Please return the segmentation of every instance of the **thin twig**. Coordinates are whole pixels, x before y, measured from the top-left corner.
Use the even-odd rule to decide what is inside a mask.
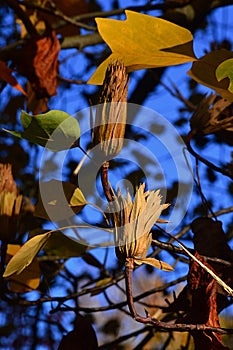
[[[185,255],[188,256],[188,254],[180,247],[175,246],[171,243],[163,242],[153,239],[153,242],[160,248],[167,251]],[[219,258],[210,257],[201,255],[205,260],[210,262],[215,263],[221,264],[227,266],[232,266],[232,262],[227,261]],[[187,249],[193,254],[195,253],[195,250],[190,248]]]
[[[173,90],[166,84],[161,80],[160,79],[160,84],[174,97],[178,99],[186,105],[190,111],[194,111],[196,110],[196,106],[191,102],[184,97],[181,93],[176,85],[170,80],[170,82],[174,90]]]
[[[58,80],[59,80],[66,83],[79,85],[86,84],[86,81],[80,79],[80,80],[75,79],[71,79],[65,78],[59,75],[57,75]]]
[[[209,161],[198,154],[194,151],[191,145],[191,142],[193,135],[192,131],[190,131],[187,138],[187,148],[190,153],[197,159],[203,163],[208,167],[222,174],[223,175],[228,177],[232,179],[233,181],[233,175],[231,171],[227,168],[223,167],[219,167]]]

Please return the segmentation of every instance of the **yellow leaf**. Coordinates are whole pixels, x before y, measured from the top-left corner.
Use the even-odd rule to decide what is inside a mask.
[[[152,258],[134,258],[134,262],[138,265],[140,265],[144,263],[163,270],[166,271],[172,271],[174,270],[173,267],[166,263],[160,260],[159,260]]]
[[[9,262],[6,267],[5,274],[2,276],[6,278],[11,276],[16,273],[18,275],[30,265],[37,254],[40,250],[45,244],[51,235],[51,234],[52,233],[49,232],[35,236],[25,243],[16,253]]]
[[[86,205],[86,201],[84,196],[80,189],[78,188],[76,188],[73,193],[69,203],[71,207],[78,207],[82,208],[80,210]]]
[[[41,271],[39,265],[39,264],[36,258],[34,258],[31,264],[24,270],[19,274],[13,274],[9,279],[9,289],[14,292],[19,293],[24,293],[28,291],[34,290],[39,286],[40,282]],[[18,245],[10,244],[8,245],[7,254],[7,260],[11,259],[17,252],[21,247]]]
[[[229,79],[224,79],[218,82],[216,75],[216,71],[222,62],[229,60],[233,58],[233,52],[223,49],[217,50],[209,53],[204,56],[200,59],[193,63],[191,70],[188,73],[190,77],[199,83],[204,85],[214,90],[218,93],[224,98],[232,102],[233,102],[233,94],[229,90]]]
[[[193,38],[191,33],[186,29],[177,25],[162,19],[131,11],[125,10],[127,19],[123,21],[103,18],[96,18],[98,30],[101,36],[111,49],[112,53],[97,69],[88,82],[90,84],[102,84],[104,79],[107,66],[113,61],[117,60],[122,62],[127,68],[128,72],[141,69],[167,66],[180,64],[196,60],[193,52],[192,43]]]

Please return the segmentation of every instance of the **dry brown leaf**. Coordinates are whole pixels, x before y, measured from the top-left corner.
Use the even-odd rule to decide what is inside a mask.
[[[58,56],[60,49],[60,45],[58,40],[54,31],[53,32],[48,33],[42,37],[31,37],[24,46],[21,53],[20,61],[18,63],[18,71],[22,74],[27,77],[30,83],[29,88],[29,106],[33,106],[33,102],[37,100],[42,100],[45,104],[47,99],[52,96],[56,95],[57,91]],[[36,111],[31,108],[34,113],[38,113]],[[39,104],[37,101],[37,109]],[[43,105],[43,113],[45,108]]]
[[[207,326],[216,327],[220,327],[218,316],[216,298],[217,284],[210,274],[203,270],[196,261],[192,260],[190,266],[188,277],[187,279],[188,283],[188,292],[190,303],[190,308],[186,320],[187,323],[196,324],[204,324]],[[222,336],[216,333],[196,332],[192,332],[196,349],[215,350],[229,350],[229,348],[224,346],[222,342]],[[211,270],[214,271],[212,267],[196,252],[195,257]]]

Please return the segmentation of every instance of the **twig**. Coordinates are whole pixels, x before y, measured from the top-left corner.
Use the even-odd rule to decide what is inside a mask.
[[[184,103],[188,108],[190,111],[194,111],[196,110],[196,106],[184,97],[179,90],[175,84],[170,80],[170,82],[174,90],[173,90],[161,80],[160,79],[160,84],[174,97],[178,99]]]
[[[138,6],[131,6],[123,8],[120,8],[108,11],[102,11],[88,12],[84,14],[76,15],[72,17],[67,17],[72,20],[76,22],[74,23],[79,23],[82,21],[95,18],[96,17],[109,17],[124,14],[126,9],[127,10],[135,11],[137,12],[155,10],[165,10],[175,8],[181,8],[185,6],[186,5],[178,2],[173,2],[175,3],[159,4],[149,4]],[[34,2],[26,1],[22,1],[22,3],[26,7],[30,9],[36,9],[47,13],[54,14],[54,12],[47,8],[39,5]],[[67,21],[64,17],[63,20],[64,21],[60,21],[59,26],[59,28],[65,25]]]
[[[87,30],[96,31],[96,27],[91,26],[81,22],[74,17],[70,17],[68,16],[60,10],[52,0],[48,0],[47,2],[48,2],[51,8],[39,5],[35,3],[36,2],[32,3],[26,1],[22,1],[22,3],[26,8],[30,9],[34,9],[42,12],[47,13],[61,19],[62,21],[62,25],[61,22],[58,24],[55,23],[53,26],[53,29],[57,29],[64,26],[68,23],[73,25]]]
[[[174,246],[173,244],[165,242],[163,242],[153,239],[153,241],[156,245],[157,246],[162,249],[165,250],[176,253],[181,254],[188,256],[188,254],[180,247]],[[228,261],[219,258],[215,258],[201,255],[206,261],[217,263],[227,266],[232,266],[232,263]],[[195,253],[194,249],[189,248],[188,250],[193,254]]]
[[[215,279],[218,284],[223,287],[223,289],[227,292],[229,296],[233,297],[233,289],[229,286],[220,278],[210,269],[197,258],[192,254],[189,250],[180,240],[176,238],[171,234],[158,225],[156,223],[155,226],[161,230],[164,233],[170,237],[174,237],[175,239],[178,243],[191,258],[201,266],[204,270],[210,274],[213,279]]]
[[[22,9],[17,1],[13,0],[5,0],[5,1],[14,11],[17,15],[22,21],[25,26],[25,27],[29,34],[34,35],[38,34],[35,28],[30,19],[23,9]]]
[[[66,83],[73,84],[81,85],[82,84],[86,84],[86,81],[82,80],[71,79],[65,78],[59,75],[57,75],[58,80],[59,80]]]
[[[231,171],[227,168],[221,167],[221,168],[212,163],[198,154],[194,151],[191,145],[191,142],[193,135],[192,131],[190,131],[187,138],[187,143],[186,143],[188,151],[197,159],[203,163],[208,167],[230,178],[233,180],[233,175]]]
[[[132,316],[137,322],[144,324],[149,324],[161,330],[166,331],[191,332],[189,331],[214,332],[220,334],[233,334],[233,329],[228,329],[224,328],[207,326],[204,324],[175,324],[162,321],[152,318],[150,314],[146,312],[146,316],[144,317],[138,314],[135,308],[132,293],[132,281],[133,263],[134,265],[133,259],[129,258],[126,265],[125,270],[125,280],[127,295],[127,300],[129,309]]]

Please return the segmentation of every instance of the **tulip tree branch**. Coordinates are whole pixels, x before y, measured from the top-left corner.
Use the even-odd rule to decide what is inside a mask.
[[[189,332],[192,331],[204,332],[208,333],[213,332],[220,334],[233,334],[233,329],[229,329],[225,328],[208,326],[204,324],[177,324],[160,321],[154,318],[146,311],[146,316],[144,317],[138,314],[135,308],[134,303],[132,289],[132,275],[134,267],[134,262],[132,258],[128,258],[125,268],[125,280],[128,306],[132,317],[138,322],[144,324],[150,325],[158,329],[165,331]]]

